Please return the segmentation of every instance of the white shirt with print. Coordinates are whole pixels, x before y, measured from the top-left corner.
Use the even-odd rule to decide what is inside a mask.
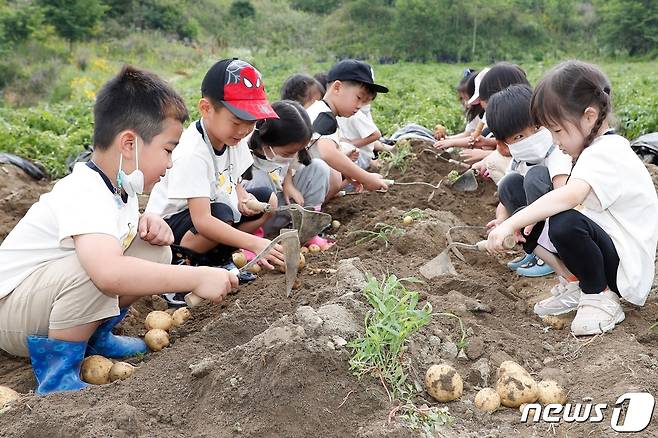
[[[166,219],[188,208],[187,202],[188,198],[209,198],[211,202],[220,202],[230,206],[233,211],[234,221],[238,222],[241,217],[238,207],[238,200],[236,187],[245,171],[253,164],[252,156],[245,138],[235,146],[225,146],[224,150],[219,154],[207,143],[194,122],[183,132],[178,145],[174,150],[172,157],[173,164],[164,177],[155,186],[151,194],[146,210],[157,214]]]
[[[0,298],[9,294],[26,278],[38,268],[49,262],[74,254],[75,250],[72,236],[88,234],[105,234],[115,237],[125,251],[136,236],[139,218],[138,197],[129,197],[125,204],[111,192],[99,173],[89,167],[84,163],[77,163],[71,174],[63,178],[55,184],[51,192],[43,194],[38,201],[33,205],[0,245]]]

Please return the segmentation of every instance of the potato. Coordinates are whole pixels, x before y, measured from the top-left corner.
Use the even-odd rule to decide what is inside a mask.
[[[502,406],[513,407],[518,407],[525,403],[534,403],[538,397],[538,391],[537,384],[531,376],[519,365],[512,361],[505,361],[500,365],[497,375],[496,391],[500,397]]]
[[[248,261],[245,255],[242,251],[238,251],[232,254],[232,260],[235,265],[239,269],[246,265]]]
[[[561,404],[565,404],[567,400],[566,392],[558,383],[552,380],[545,380],[538,383],[538,401],[543,405],[554,403]]]
[[[494,389],[490,388],[484,388],[478,392],[474,400],[474,405],[480,410],[487,412],[492,412],[496,410],[500,405],[500,397]]]
[[[549,315],[542,318],[542,322],[546,325],[556,330],[561,330],[566,327],[569,323],[570,319],[567,317],[556,316],[552,315]]]
[[[304,254],[300,253],[299,255],[298,270],[301,271],[305,266],[306,262]],[[286,271],[285,265],[280,265],[279,264],[278,269],[281,273],[285,273]]]
[[[338,220],[333,220],[331,225],[332,227],[332,229],[337,230],[340,228],[341,224]]]
[[[256,274],[260,273],[262,271],[262,267],[258,264],[255,264],[253,265],[246,270],[251,273]]]
[[[155,351],[159,351],[170,345],[169,344],[169,335],[165,330],[161,329],[150,329],[146,334],[144,340],[150,350]]]
[[[168,330],[172,327],[173,323],[173,317],[166,312],[160,311],[151,311],[147,316],[145,320],[145,326],[147,330],[156,329]]]
[[[404,224],[407,225],[411,224],[413,222],[413,218],[411,216],[407,215],[408,216],[404,216],[403,221]]]
[[[434,364],[426,371],[425,382],[427,391],[435,400],[442,402],[452,401],[460,397],[463,392],[463,380],[454,368],[447,364]]]
[[[98,385],[109,383],[109,374],[113,364],[111,360],[99,355],[92,355],[83,360],[81,368],[81,376],[82,380],[88,383]]]
[[[124,380],[132,376],[134,369],[132,365],[125,362],[116,362],[111,366],[109,373],[109,381],[113,382],[117,380]]]
[[[12,389],[8,387],[4,386],[0,386],[0,409],[4,407],[7,403],[11,402],[20,398],[20,394]]]
[[[312,244],[308,246],[309,252],[313,254],[319,253],[321,250],[320,246],[316,244]]]
[[[447,132],[446,128],[442,125],[441,124],[437,124],[434,128],[434,136],[437,138],[442,138],[446,136],[446,132]]]
[[[173,325],[177,327],[181,326],[184,322],[191,318],[191,313],[187,307],[182,307],[178,309],[172,314]]]
[[[300,250],[302,254],[306,254],[309,253],[309,249],[307,247],[303,246],[300,249]]]

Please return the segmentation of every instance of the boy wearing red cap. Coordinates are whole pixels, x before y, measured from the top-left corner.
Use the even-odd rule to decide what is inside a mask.
[[[278,117],[267,100],[260,73],[250,64],[234,58],[221,60],[212,66],[203,79],[198,107],[201,114],[201,119],[191,123],[181,136],[180,142],[173,155],[173,166],[155,187],[145,210],[161,215],[171,227],[174,235],[174,244],[203,256],[201,264],[223,265],[234,248],[243,248],[258,254],[269,244],[269,240],[252,234],[267,220],[269,215],[253,211],[246,204],[251,199],[269,203],[273,207],[277,207],[277,197],[269,188],[261,187],[245,190],[241,183],[243,178],[249,179],[253,159],[245,139],[254,129],[257,120]],[[262,262],[266,267],[273,268],[272,264],[282,265],[284,258],[280,247],[276,245]]]

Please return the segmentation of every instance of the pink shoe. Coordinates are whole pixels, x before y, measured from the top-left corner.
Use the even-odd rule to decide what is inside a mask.
[[[316,235],[307,242],[306,244],[307,248],[310,245],[314,244],[320,247],[321,250],[324,251],[330,248],[336,244],[336,242],[335,241],[320,237],[319,235]]]
[[[256,257],[256,253],[246,249],[241,249],[241,251],[245,256],[245,257],[249,263],[251,261]],[[255,230],[255,231],[251,233],[257,237],[264,238],[265,234],[263,227],[259,227],[259,228]]]
[[[247,261],[248,262],[252,261],[256,256],[256,253],[246,249],[241,249],[240,251],[243,253]]]

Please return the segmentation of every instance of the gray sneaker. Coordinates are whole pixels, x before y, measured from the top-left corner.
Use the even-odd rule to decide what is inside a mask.
[[[561,315],[577,309],[582,292],[578,282],[571,282],[566,284],[562,283],[555,287],[551,290],[552,296],[535,304],[534,311],[538,316],[542,317],[550,315]]]

